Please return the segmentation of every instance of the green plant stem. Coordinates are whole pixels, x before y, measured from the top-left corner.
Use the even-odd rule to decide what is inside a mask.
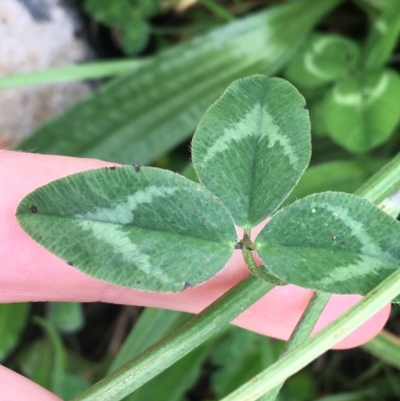
[[[371,30],[364,49],[363,66],[365,70],[372,70],[382,68],[387,63],[390,58],[394,48],[396,47],[400,31],[400,0],[387,0],[381,13],[375,21],[371,28]]]
[[[274,287],[274,285],[250,275],[226,293],[202,312],[161,341],[157,343],[87,390],[75,397],[70,401],[119,401],[187,354],[193,349],[205,341],[249,307]]]
[[[394,217],[400,213],[400,202],[392,202],[389,208],[384,208],[385,204],[391,199],[393,194],[397,194],[400,186],[400,152],[379,171],[373,176],[355,192],[359,196],[367,199],[373,203],[379,206],[386,212]],[[305,340],[306,327],[302,328],[303,322],[309,312],[306,310],[294,332],[282,351],[281,356],[295,348],[303,338]],[[281,384],[268,391],[260,401],[271,401],[275,399],[283,384],[283,380]],[[231,395],[234,396],[235,392],[227,397],[222,401],[236,401],[236,398],[229,399]],[[253,379],[243,386],[251,386]],[[311,314],[307,319],[312,322]],[[255,401],[258,397],[250,399]],[[328,294],[324,294],[325,296],[329,297]],[[256,376],[258,381],[260,379]],[[276,365],[274,364],[271,369]],[[334,321],[331,325],[335,323]],[[294,337],[297,339],[292,339]],[[277,379],[274,383],[278,381]]]
[[[0,89],[5,89],[24,86],[36,85],[90,79],[101,78],[124,74],[137,68],[142,65],[147,59],[137,59],[127,60],[123,60],[108,62],[96,62],[79,65],[25,73],[8,75],[0,78]]]
[[[254,260],[252,251],[244,246],[242,252],[244,259],[248,268],[252,274],[260,279],[271,283],[275,285],[286,285],[286,283],[274,275],[268,270],[266,266],[263,265],[258,267]]]
[[[384,166],[374,175],[363,184],[354,194],[367,199],[374,204],[378,205],[400,188],[400,152],[395,157]]]
[[[304,343],[285,355],[273,365],[254,377],[248,382],[220,401],[254,401],[258,399],[266,393],[276,387],[276,383],[283,382],[348,335],[357,327],[364,323],[400,293],[400,269],[398,269],[356,304],[314,336]]]
[[[302,316],[301,317],[292,334],[282,350],[279,358],[283,357],[287,353],[295,348],[307,340],[326,305],[331,295],[330,293],[315,292]],[[262,397],[259,401],[274,401],[284,383],[282,382]]]

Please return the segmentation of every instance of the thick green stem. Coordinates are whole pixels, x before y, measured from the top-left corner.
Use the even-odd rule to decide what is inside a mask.
[[[283,382],[348,335],[357,327],[365,322],[394,298],[400,294],[400,269],[398,269],[350,309],[306,342],[286,354],[273,365],[254,377],[244,385],[220,401],[255,401],[275,387],[277,383]]]
[[[355,193],[359,196],[367,199],[374,204],[379,205],[387,198],[394,193],[400,188],[400,152],[394,158],[383,167],[360,187]]]
[[[331,295],[328,293],[316,292],[312,298],[298,323],[295,328],[290,338],[286,343],[280,354],[280,358],[284,356],[288,352],[294,349],[302,343],[305,342],[310,335],[314,327],[327,303]],[[283,382],[282,382],[262,397],[259,401],[274,401],[279,393],[282,386],[283,386]]]
[[[259,279],[251,275],[238,284],[198,315],[194,317],[186,324],[114,372],[78,396],[74,397],[71,401],[119,401],[160,373],[205,341],[249,307],[274,287],[274,285]]]

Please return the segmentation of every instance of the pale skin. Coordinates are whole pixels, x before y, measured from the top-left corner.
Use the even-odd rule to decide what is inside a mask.
[[[16,207],[23,197],[36,188],[56,179],[80,171],[113,165],[104,161],[56,156],[47,156],[0,150],[0,258],[2,265],[0,276],[0,302],[55,301],[104,302],[165,308],[195,313],[199,312],[248,274],[240,252],[236,251],[226,267],[215,278],[204,284],[177,294],[161,294],[141,292],[111,285],[87,276],[50,253],[32,240],[19,226],[15,216]],[[294,286],[285,286],[273,290],[236,319],[234,324],[262,334],[278,338],[287,339],[313,293]],[[2,399],[10,401],[52,401],[60,399],[39,386],[0,365],[0,378]],[[375,336],[382,328],[388,317],[390,310],[389,304],[366,323],[337,345],[336,348],[348,348],[360,345]],[[350,295],[343,296],[333,295],[315,328],[319,330],[354,304],[361,297]]]

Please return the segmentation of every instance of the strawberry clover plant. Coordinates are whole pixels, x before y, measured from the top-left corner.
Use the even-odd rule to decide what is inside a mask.
[[[294,284],[317,291],[276,368],[281,375],[274,379],[270,370],[261,382],[252,382],[241,392],[228,396],[225,400],[256,400],[265,394],[265,400],[275,399],[279,383],[346,335],[399,293],[400,224],[373,204],[379,202],[369,187],[359,193],[370,200],[349,194],[330,192],[311,195],[277,211],[307,168],[311,153],[310,122],[305,99],[291,84],[282,79],[256,75],[233,82],[225,92],[208,110],[199,124],[192,142],[192,159],[200,184],[172,172],[138,165],[109,167],[71,175],[37,189],[23,199],[16,212],[21,226],[32,238],[69,264],[98,279],[143,291],[178,292],[205,282],[222,270],[234,252],[242,252],[252,274],[172,335],[78,396],[73,400],[121,399],[183,356],[230,321],[276,285]],[[328,299],[330,293],[367,295],[364,301],[337,322],[305,342]],[[250,231],[268,217],[272,217],[253,242]],[[264,265],[257,266],[253,257],[256,252]],[[301,342],[306,345],[290,351]],[[238,237],[236,227],[244,234]]]

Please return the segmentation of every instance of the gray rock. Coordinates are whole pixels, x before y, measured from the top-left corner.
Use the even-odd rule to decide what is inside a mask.
[[[73,0],[0,0],[0,77],[6,75],[72,65],[93,58],[93,53],[85,39],[80,34],[83,22],[75,9]],[[59,114],[66,108],[91,92],[92,86],[84,82],[73,82],[71,83],[55,84],[0,90],[0,147],[12,147],[29,134],[38,126],[54,116]]]

